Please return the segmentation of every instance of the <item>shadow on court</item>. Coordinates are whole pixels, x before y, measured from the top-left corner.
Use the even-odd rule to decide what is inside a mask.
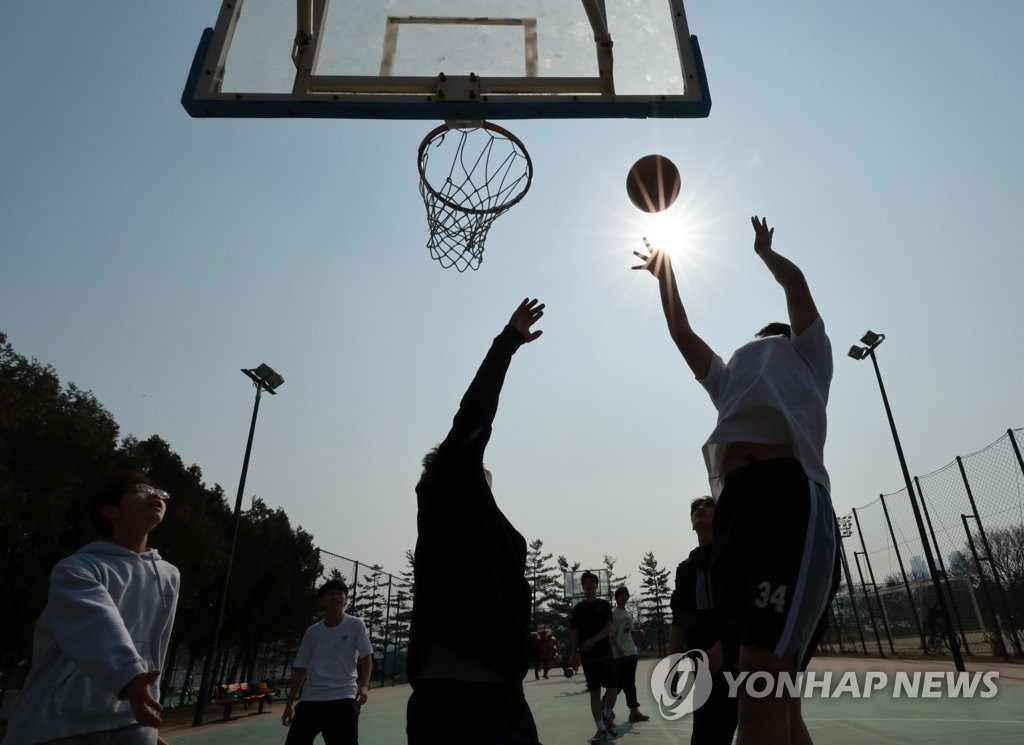
[[[860,745],[866,742],[919,745],[999,745],[1020,743],[1024,724],[1024,666],[968,662],[969,673],[999,672],[996,695],[982,699],[983,684],[978,686],[973,697],[949,698],[944,691],[936,698],[909,698],[903,690],[899,699],[893,696],[896,673],[903,673],[910,682],[917,673],[922,682],[917,691],[924,692],[924,673],[956,672],[950,662],[862,659],[825,657],[814,660],[810,668],[819,678],[831,671],[830,698],[806,695],[801,706],[813,740],[820,745]],[[531,674],[524,685],[544,745],[582,744],[595,731],[583,693],[583,676],[556,677],[553,670],[551,679],[534,681]],[[287,732],[279,720],[284,704],[278,700],[265,715],[246,716],[230,722],[162,732],[168,742],[189,745],[282,745]],[[633,724],[624,721],[628,712],[621,700],[615,710],[621,723],[617,740],[629,745],[676,745],[689,742],[691,727],[688,716],[670,722],[662,717],[648,685],[656,660],[642,660],[637,671],[637,687],[642,710],[651,716],[650,721]],[[360,717],[360,739],[369,745],[404,745],[405,704],[411,689],[404,686],[374,690]],[[850,692],[836,694],[845,673],[852,673],[860,683],[858,693],[862,693],[867,673],[885,673],[889,686],[872,691],[869,697],[856,697]],[[450,712],[438,712],[438,742],[444,742],[444,733],[459,728],[458,702],[454,702]]]

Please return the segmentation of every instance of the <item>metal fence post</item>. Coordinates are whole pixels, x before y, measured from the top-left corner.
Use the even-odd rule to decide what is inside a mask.
[[[891,652],[895,655],[895,648],[885,612],[881,601],[869,556],[867,550],[856,509],[852,510],[863,551],[862,551],[867,567],[879,613],[890,647]]]
[[[1014,627],[1006,594],[978,510],[977,505],[960,456],[956,456],[956,460],[979,532],[982,543],[991,567],[993,579],[1010,629],[1011,637],[1017,656],[1022,656],[1021,643]],[[993,613],[994,633],[1001,636],[1002,630],[996,616],[995,608],[986,590],[986,595]],[[984,576],[982,572],[982,581],[984,587]],[[967,525],[965,520],[965,530]]]
[[[867,655],[866,641],[863,632],[862,624],[856,607],[855,596],[855,590],[848,564],[848,560],[843,540],[841,539],[839,543],[840,553],[849,596],[851,609],[854,616],[854,620],[861,643],[863,653]]]
[[[907,593],[909,605],[914,624],[917,629],[921,643],[921,648],[924,649],[925,645],[925,636],[917,614],[914,610],[914,601],[909,583],[902,560],[901,553],[899,549],[885,500],[884,495],[880,494],[880,499],[888,528],[905,588]]]
[[[948,577],[932,524],[924,495],[920,485],[918,477],[914,476],[914,481],[927,525],[928,532],[935,550],[935,556],[938,568],[945,585],[945,590],[949,598],[951,609],[964,649],[968,655],[972,654],[969,647],[963,624]]]

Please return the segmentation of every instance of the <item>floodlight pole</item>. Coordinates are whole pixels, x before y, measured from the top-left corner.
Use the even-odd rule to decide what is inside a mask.
[[[964,672],[965,667],[961,652],[959,640],[955,631],[931,549],[928,535],[925,528],[888,399],[874,350],[885,338],[884,334],[876,335],[869,331],[861,341],[867,345],[866,350],[861,349],[860,359],[868,355],[872,362],[896,449],[906,487],[910,500],[932,582],[944,621],[947,638],[957,671]],[[851,356],[855,356],[851,348]]]
[[[230,546],[221,584],[221,592],[218,610],[215,620],[211,647],[205,656],[199,695],[192,723],[193,727],[200,726],[203,722],[204,709],[210,697],[213,683],[212,677],[217,668],[218,645],[223,625],[231,573],[240,521],[242,501],[261,395],[264,390],[271,394],[275,394],[275,389],[284,381],[268,367],[263,365],[254,370],[242,370],[253,382],[257,389],[234,509]],[[261,374],[264,369],[276,377],[269,379]]]

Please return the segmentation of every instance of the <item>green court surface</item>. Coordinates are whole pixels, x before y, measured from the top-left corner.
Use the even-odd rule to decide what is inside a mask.
[[[967,665],[969,673],[999,672],[998,692],[990,698],[950,698],[945,695],[933,698],[893,697],[895,673],[954,672],[952,664],[944,662],[839,658],[817,658],[809,668],[819,676],[832,672],[831,693],[836,694],[843,674],[853,671],[861,685],[867,672],[885,673],[889,684],[866,697],[855,697],[849,691],[832,698],[805,697],[802,704],[805,720],[814,741],[820,745],[860,745],[864,743],[950,745],[998,745],[1021,742],[1024,731],[1024,666],[974,662]],[[531,673],[524,687],[544,745],[583,744],[594,731],[581,675],[567,679],[553,671],[550,680],[534,681]],[[264,715],[244,714],[226,723],[209,723],[202,727],[169,730],[162,733],[167,742],[185,745],[266,745],[283,743],[286,731],[279,719],[284,704],[275,702]],[[655,745],[688,743],[691,729],[689,716],[671,722],[661,717],[650,690],[649,677],[657,660],[641,660],[636,677],[641,707],[652,719],[635,725],[624,721],[628,713],[621,698],[615,712],[620,723],[615,741],[628,745]],[[405,705],[410,691],[408,685],[374,690],[360,717],[360,741],[366,745],[404,745]],[[451,710],[437,713],[438,743],[445,743],[445,731],[455,732],[459,726],[459,702],[453,700]]]

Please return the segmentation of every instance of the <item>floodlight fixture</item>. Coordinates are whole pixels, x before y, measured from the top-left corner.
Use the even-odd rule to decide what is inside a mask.
[[[861,360],[870,354],[870,348],[856,345],[852,345],[848,352],[848,356],[856,360]]]
[[[885,334],[878,334],[870,330],[869,330],[861,337],[861,342],[871,348],[877,347],[885,338]]]
[[[283,377],[267,364],[263,363],[256,368],[252,369],[242,369],[241,371],[252,380],[257,387],[271,394],[276,394],[276,389],[285,382]]]

